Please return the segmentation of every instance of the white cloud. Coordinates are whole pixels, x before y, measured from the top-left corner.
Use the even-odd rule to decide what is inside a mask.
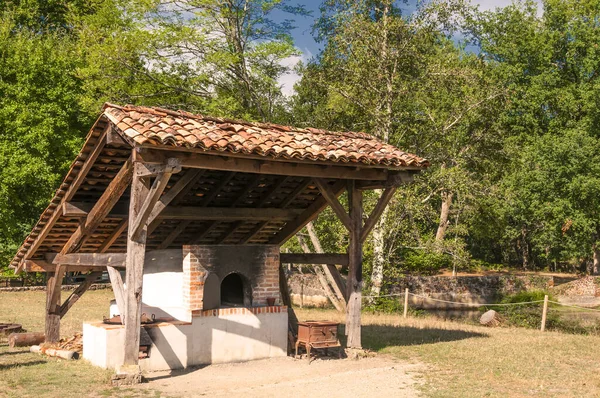
[[[291,72],[283,75],[278,79],[278,81],[282,89],[282,93],[286,96],[290,96],[294,94],[294,84],[300,80],[301,76],[293,70]],[[292,56],[284,59],[281,63],[284,66],[289,67],[293,69],[299,62],[303,62],[305,65],[313,56],[313,55],[308,48],[304,48],[304,50],[301,50],[301,54],[297,56]]]

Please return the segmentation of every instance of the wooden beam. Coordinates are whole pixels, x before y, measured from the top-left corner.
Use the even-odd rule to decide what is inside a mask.
[[[202,206],[207,207],[218,195],[225,186],[235,177],[236,173],[232,172],[227,175],[214,186],[213,189],[208,192],[203,198]]]
[[[169,234],[158,247],[157,250],[162,250],[168,248],[171,244],[189,225],[192,221],[190,220],[184,220],[179,223]]]
[[[163,163],[167,157],[177,157],[180,161],[182,167],[214,170],[277,175],[339,179],[348,179],[386,181],[388,174],[388,167],[375,168],[358,164],[346,165],[327,165],[316,162],[287,162],[258,159],[240,158],[222,155],[216,155],[188,152],[179,152],[175,154],[171,151],[149,148],[140,148],[136,153],[136,160],[147,163]]]
[[[383,212],[396,191],[398,187],[390,187],[385,190],[379,199],[374,209],[365,223],[361,231],[360,239],[361,245],[365,241],[368,235],[374,227]]]
[[[280,255],[281,263],[302,264],[327,264],[348,265],[348,254],[328,253],[281,253]]]
[[[103,271],[93,271],[87,275],[85,279],[71,294],[60,307],[59,314],[60,314],[60,318],[64,317],[69,310],[89,288],[96,280],[96,279],[102,275]]]
[[[67,266],[101,267],[109,266],[122,268],[125,267],[126,259],[126,253],[71,253],[69,254],[47,254],[46,259],[48,262],[56,265],[61,264]]]
[[[73,218],[87,218],[90,212],[94,208],[94,203],[80,202],[63,202],[61,208],[62,206],[62,215],[66,217]],[[128,218],[128,211],[127,206],[123,203],[116,203],[106,217],[108,218],[123,219]]]
[[[315,179],[315,182],[319,189],[323,197],[326,199],[330,206],[347,230],[350,230],[351,226],[351,220],[346,211],[339,201],[337,197],[334,193],[329,186],[325,180]]]
[[[170,158],[164,166],[164,170],[157,175],[151,188],[135,219],[131,225],[131,228],[128,234],[135,240],[137,240],[143,228],[146,228],[148,223],[152,221],[149,218],[155,207],[159,199],[167,185],[170,178],[173,173],[177,172],[182,169],[178,165],[177,159]],[[141,165],[136,167],[136,171],[144,168],[146,165]],[[137,175],[140,179],[143,176]]]
[[[182,207],[172,207],[168,208],[160,215],[161,219],[188,220],[204,221],[205,220],[228,221],[235,221],[244,220],[249,221],[272,220],[294,220],[303,210],[291,209],[267,208],[240,208],[210,207],[212,208],[202,207],[184,206]]]
[[[410,171],[390,171],[388,175],[388,179],[385,181],[357,181],[356,184],[357,188],[363,190],[378,189],[382,189],[396,187],[400,186],[400,185],[413,182],[415,173],[416,175],[419,171],[412,170]]]
[[[194,240],[192,244],[197,244],[213,230],[219,223],[218,221],[212,221],[207,224],[205,228]]]
[[[292,237],[310,221],[317,217],[320,212],[327,207],[328,203],[326,199],[321,196],[314,200],[312,204],[306,209],[294,220],[285,225],[270,241],[270,244],[275,244],[280,245]],[[330,189],[336,197],[342,193],[345,187],[345,183],[343,181],[339,181]]]
[[[88,214],[85,220],[70,238],[61,251],[61,255],[73,252],[77,250],[82,240],[88,235],[92,234],[109,213],[120,198],[131,180],[133,168],[130,158],[125,163]]]
[[[295,218],[303,210],[293,209],[267,208],[243,208],[183,206],[171,206],[164,209],[157,217],[157,219],[202,221],[207,220],[233,221],[240,220],[266,220],[270,219],[277,220],[287,220]],[[69,207],[73,209],[77,208],[77,214],[85,214],[86,209],[90,208],[92,204],[76,202],[70,202]],[[126,218],[128,214],[122,214],[120,203],[119,202],[117,212],[110,212],[107,216],[111,218]]]
[[[48,262],[39,260],[24,260],[23,265],[24,263],[23,270],[26,272],[31,272],[54,273],[56,270],[57,266]],[[105,267],[74,266],[63,266],[66,268],[65,272],[86,272],[99,270],[103,270]]]
[[[107,132],[110,128],[110,124],[106,122],[99,136],[95,137],[91,133],[87,138],[83,147],[92,146],[91,150],[82,166],[72,182],[70,183],[64,196],[62,202],[71,200],[86,177],[91,168],[104,148],[106,141],[106,136]],[[27,250],[27,255],[31,255],[36,252],[55,224],[61,216],[61,212],[55,209],[50,218],[46,223],[41,231],[32,244]],[[24,257],[20,264],[18,264],[15,273],[20,272],[24,266],[24,260],[28,259]],[[92,131],[96,130],[101,123],[98,120],[92,129]],[[75,166],[73,164],[67,175],[70,175]]]
[[[137,365],[139,358],[139,350],[141,319],[141,312],[143,280],[143,271],[146,248],[146,229],[142,228],[141,233],[133,239],[132,232],[134,228],[134,222],[138,217],[149,194],[149,187],[142,177],[134,176],[131,183],[129,230],[127,244],[127,256],[126,279],[127,284],[124,311],[121,318],[125,324],[124,353],[123,365]],[[136,168],[141,167],[140,163],[135,165]]]
[[[125,293],[124,286],[121,274],[118,270],[113,267],[108,266],[107,269],[113,291],[119,312],[123,320],[124,319],[125,307]],[[109,314],[109,317],[113,316],[115,314]]]
[[[128,219],[126,218],[119,223],[115,229],[109,236],[100,246],[98,249],[99,253],[103,253],[107,251],[112,245],[123,233],[127,229],[128,223]]]
[[[350,230],[348,251],[349,259],[349,270],[347,286],[347,297],[348,297],[346,322],[347,344],[348,348],[362,349],[361,342],[361,306],[363,282],[362,275],[362,245],[360,241],[362,222],[362,192],[356,188],[354,181],[348,182],[348,193],[350,208],[350,217],[352,221]]]
[[[160,199],[156,204],[152,212],[149,217],[148,224],[147,236],[150,236],[163,221],[157,218],[165,208],[170,205],[177,205],[193,188],[205,171],[197,169],[188,169],[183,175]]]

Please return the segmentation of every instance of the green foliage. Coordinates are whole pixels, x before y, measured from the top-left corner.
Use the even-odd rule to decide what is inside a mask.
[[[418,250],[411,250],[409,249],[404,251],[404,256],[403,267],[407,272],[428,275],[434,274],[442,269],[451,267],[452,260],[447,254],[439,253],[434,251]]]

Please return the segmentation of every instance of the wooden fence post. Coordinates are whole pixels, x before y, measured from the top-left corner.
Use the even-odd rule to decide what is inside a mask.
[[[545,331],[546,321],[547,316],[548,300],[548,295],[545,295],[544,299],[542,316],[541,325],[541,330],[542,332]]]
[[[409,289],[407,288],[405,289],[404,302],[404,312],[403,317],[406,318],[407,318],[408,307],[408,303]]]

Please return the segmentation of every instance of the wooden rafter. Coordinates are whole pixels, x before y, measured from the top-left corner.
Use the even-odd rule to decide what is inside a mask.
[[[61,254],[67,254],[76,251],[83,238],[89,234],[92,234],[109,213],[120,198],[131,180],[133,168],[130,159],[124,164],[115,178],[111,182],[88,214],[85,220],[70,238],[61,251]]]
[[[159,244],[158,249],[159,250],[165,249],[169,247],[182,232],[188,227],[192,220],[186,220],[179,222],[176,226],[163,241]]]
[[[123,233],[127,229],[128,223],[128,219],[126,218],[120,222],[114,230],[104,241],[99,247],[98,250],[99,253],[103,253],[107,251],[112,245]]]
[[[328,203],[326,199],[321,196],[314,200],[312,204],[306,209],[294,220],[286,224],[270,241],[271,244],[281,244],[293,236],[300,230],[310,221],[317,217],[320,212],[327,207]],[[344,181],[338,181],[332,186],[331,191],[336,197],[342,193],[345,187]]]
[[[162,222],[158,217],[169,205],[178,205],[184,197],[188,194],[200,178],[205,172],[205,170],[193,169],[189,169],[183,175],[160,199],[156,204],[152,212],[149,217],[147,234],[150,236]]]
[[[257,204],[258,209],[259,208],[265,205],[274,193],[286,183],[289,179],[289,177],[283,177],[278,181],[274,184],[272,188],[268,190],[266,194],[261,198]],[[280,207],[284,208],[291,203],[309,184],[311,180],[309,180],[304,183],[302,183],[281,203]],[[246,244],[256,236],[267,224],[268,226],[269,221],[264,221],[259,223],[242,239],[241,244]],[[303,187],[304,189],[300,190],[299,187]]]

